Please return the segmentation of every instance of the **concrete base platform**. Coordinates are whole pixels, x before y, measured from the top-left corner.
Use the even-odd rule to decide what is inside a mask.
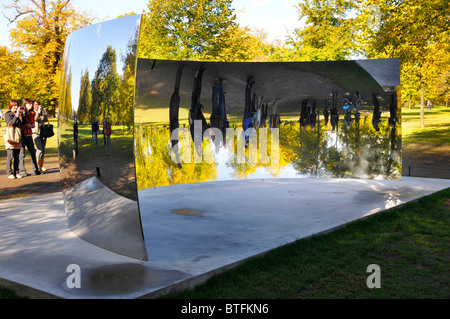
[[[28,198],[0,202],[0,285],[12,288],[20,294],[36,298],[100,299],[154,297],[173,291],[194,286],[208,279],[211,275],[239,264],[245,259],[253,257],[290,242],[339,227],[348,223],[450,187],[450,180],[414,178],[404,178],[400,181],[320,179],[249,180],[238,182],[223,182],[183,185],[139,191],[142,221],[149,261],[145,262],[122,256],[90,244],[76,236],[69,230],[65,214],[62,192]],[[81,272],[81,288],[68,288],[65,281],[71,274],[67,267],[73,264],[79,265]]]

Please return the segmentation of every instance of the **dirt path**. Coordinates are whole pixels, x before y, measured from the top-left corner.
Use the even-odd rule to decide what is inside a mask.
[[[30,176],[19,179],[9,180],[5,170],[6,162],[5,164],[6,159],[2,158],[0,162],[0,200],[18,198],[37,195],[53,193],[61,191],[61,185],[59,169],[59,163],[57,158],[53,156],[54,157],[49,157],[45,160],[44,167],[48,169],[44,174],[37,176],[30,175]],[[28,155],[25,162],[25,164],[29,174],[31,171],[31,165],[29,157]]]

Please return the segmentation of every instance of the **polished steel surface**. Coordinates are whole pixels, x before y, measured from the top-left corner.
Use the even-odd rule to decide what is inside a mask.
[[[138,189],[191,183],[228,180],[313,177],[338,178],[400,179],[401,174],[401,129],[399,64],[397,59],[354,61],[293,63],[238,63],[167,61],[138,59],[137,76],[136,135],[136,164]],[[217,112],[214,106],[223,86],[226,129],[222,127],[217,131]],[[255,119],[248,135],[252,135],[245,147],[245,129],[244,122],[250,115]],[[245,108],[249,102],[254,111],[245,113]],[[198,128],[193,122],[197,118]],[[347,101],[353,104],[348,108]]]
[[[135,258],[146,260],[147,255],[143,237],[138,204],[133,151],[134,98],[135,65],[141,16],[137,15],[99,23],[76,31],[68,37],[66,44],[59,113],[59,150],[61,174],[69,225],[75,234],[89,242],[109,250]]]

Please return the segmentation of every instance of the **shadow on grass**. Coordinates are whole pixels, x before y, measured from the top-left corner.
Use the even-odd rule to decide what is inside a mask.
[[[424,130],[416,130],[411,133],[406,137],[404,139],[404,143],[417,143],[419,140],[421,144],[422,143],[434,144],[437,146],[447,145],[450,144],[450,124],[434,124],[433,128],[429,128]]]

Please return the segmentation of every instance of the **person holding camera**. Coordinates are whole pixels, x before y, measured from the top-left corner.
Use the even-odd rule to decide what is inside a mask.
[[[21,109],[25,118],[25,125],[23,125],[23,137],[22,142],[23,146],[20,152],[19,159],[20,175],[23,177],[28,176],[26,171],[24,162],[25,158],[25,147],[27,148],[30,154],[32,162],[33,175],[40,175],[41,173],[38,168],[36,157],[36,150],[34,144],[32,133],[33,128],[35,128],[35,113],[33,109],[32,101],[26,97],[23,101]]]
[[[48,115],[45,108],[40,105],[39,101],[35,100],[33,103],[33,108],[35,115],[35,126],[32,130],[32,135],[34,143],[36,147],[36,155],[38,170],[42,173],[46,171],[46,168],[42,165],[44,165],[45,150],[47,139],[40,136],[41,132],[41,129],[45,122],[48,122]]]
[[[7,153],[6,168],[6,172],[9,179],[21,178],[19,171],[19,158],[20,152],[22,148],[22,140],[18,143],[11,143],[5,142],[5,146]],[[8,104],[10,110],[5,113],[5,120],[7,126],[13,126],[22,129],[23,125],[26,124],[25,119],[19,109],[17,100],[10,100]],[[14,160],[13,167],[11,169],[11,165]]]

